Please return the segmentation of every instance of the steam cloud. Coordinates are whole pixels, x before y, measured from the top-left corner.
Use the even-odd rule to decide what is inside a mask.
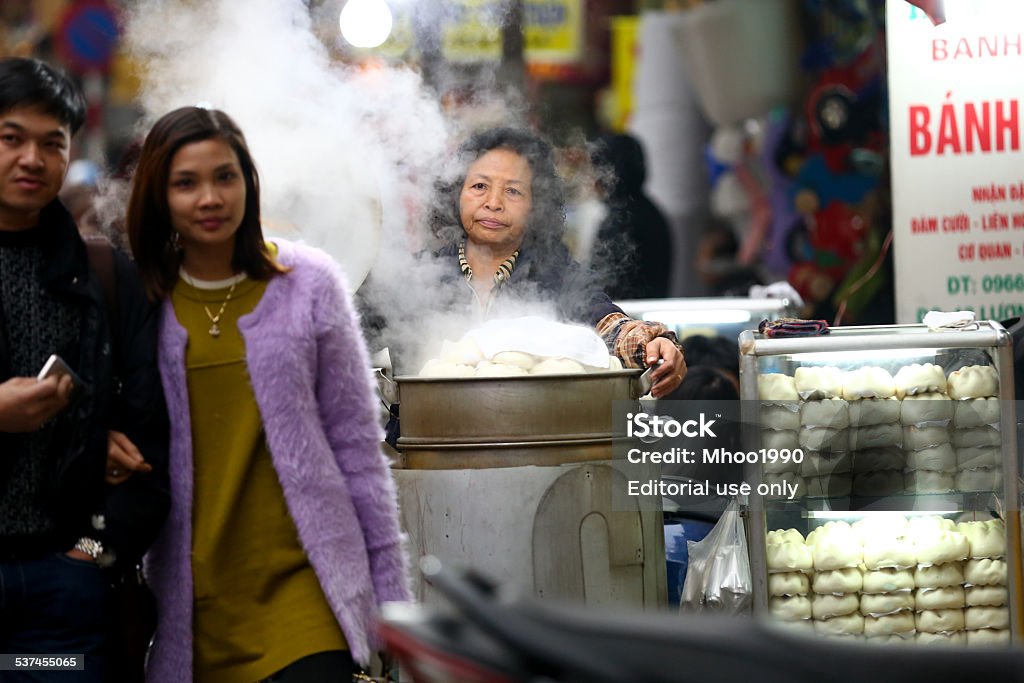
[[[302,238],[327,250],[343,265],[354,288],[366,276],[386,235],[402,234],[408,216],[402,209],[443,152],[448,135],[439,105],[422,87],[418,75],[400,67],[361,71],[332,64],[327,49],[317,36],[308,8],[302,0],[267,0],[196,2],[142,0],[133,7],[126,28],[126,46],[145,71],[141,103],[146,114],[145,129],[158,117],[178,106],[201,104],[223,109],[239,123],[249,142],[261,175],[265,218],[269,233]]]
[[[131,7],[125,23],[125,47],[142,71],[141,105],[145,114],[138,133],[141,138],[157,118],[177,107],[196,104],[222,109],[238,122],[246,136],[260,173],[265,227],[268,234],[303,240],[327,250],[344,268],[354,291],[373,268],[373,308],[387,312],[391,329],[383,330],[379,339],[398,349],[400,370],[413,373],[444,337],[455,339],[469,326],[462,317],[442,312],[425,317],[422,312],[438,308],[434,299],[440,266],[414,261],[413,254],[432,245],[426,225],[435,180],[452,178],[459,170],[445,164],[466,129],[490,125],[515,125],[524,121],[521,99],[499,92],[493,70],[477,70],[471,91],[461,90],[472,102],[461,112],[444,112],[435,93],[425,86],[419,74],[403,66],[347,67],[332,59],[327,45],[337,37],[336,21],[344,0],[328,0],[311,10],[303,0],[210,0],[140,0]],[[109,220],[126,201],[126,187],[115,182],[100,198],[98,207]],[[436,26],[445,19],[444,2],[415,5],[416,23]],[[450,72],[434,75],[435,82],[454,76]]]

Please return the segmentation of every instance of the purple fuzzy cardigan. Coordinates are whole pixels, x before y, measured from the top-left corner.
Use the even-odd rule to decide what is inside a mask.
[[[403,537],[399,527],[395,484],[380,447],[382,437],[372,386],[370,360],[340,269],[325,253],[310,247],[280,240],[278,261],[292,270],[271,280],[255,310],[239,319],[251,384],[260,410],[271,456],[302,544],[357,662],[366,662],[377,645],[374,633],[377,605],[386,601],[411,599]],[[172,425],[170,458],[171,510],[162,534],[146,558],[146,572],[159,604],[158,625],[148,664],[147,681],[158,683],[176,683],[192,680],[193,634],[193,585],[191,569],[193,470],[185,365],[186,331],[178,322],[169,301],[164,302],[160,327],[159,364]]]

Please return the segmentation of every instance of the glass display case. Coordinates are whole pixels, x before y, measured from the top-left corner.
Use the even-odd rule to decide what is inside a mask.
[[[976,645],[1019,642],[1022,634],[1021,529],[1017,436],[1010,335],[998,323],[987,321],[970,330],[932,330],[922,324],[832,328],[826,336],[770,338],[748,330],[739,335],[744,448],[762,454],[745,475],[764,486],[749,496],[749,539],[756,611],[822,634],[881,641],[914,641]]]
[[[735,342],[742,331],[757,327],[762,319],[774,320],[795,315],[795,304],[787,298],[780,298],[711,297],[707,298],[678,298],[625,300],[615,302],[626,314],[634,318],[662,323],[675,332],[680,339],[690,335],[721,336]]]

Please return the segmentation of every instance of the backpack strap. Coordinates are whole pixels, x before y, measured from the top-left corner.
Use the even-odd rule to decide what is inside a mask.
[[[112,332],[118,329],[119,315],[119,308],[116,293],[116,277],[114,263],[113,246],[109,239],[101,235],[91,235],[84,238],[90,264],[100,283],[108,314],[108,323]]]

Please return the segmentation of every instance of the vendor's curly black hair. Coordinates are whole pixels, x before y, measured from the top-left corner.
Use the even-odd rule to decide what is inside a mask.
[[[532,208],[523,244],[533,249],[543,249],[561,242],[566,228],[565,199],[565,186],[555,167],[554,151],[551,145],[535,134],[523,129],[502,127],[484,130],[473,135],[460,146],[458,156],[461,169],[458,178],[449,182],[439,182],[436,188],[439,196],[430,223],[434,235],[447,244],[463,238],[465,232],[460,219],[459,200],[466,173],[470,165],[489,151],[503,149],[516,153],[527,160],[533,176],[531,187]]]

